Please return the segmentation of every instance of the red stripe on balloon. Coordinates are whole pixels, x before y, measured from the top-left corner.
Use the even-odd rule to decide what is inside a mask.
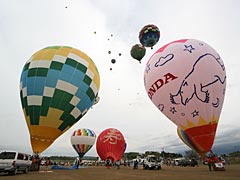
[[[188,129],[185,130],[185,131],[188,135],[188,136],[191,141],[197,148],[198,149],[203,151],[206,153],[210,151],[212,147],[214,140],[216,132],[217,127],[217,123],[213,123],[215,124],[211,124],[195,127]]]

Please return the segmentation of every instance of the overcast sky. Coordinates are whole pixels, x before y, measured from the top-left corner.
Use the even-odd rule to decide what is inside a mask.
[[[227,75],[227,89],[222,111],[218,126],[213,150],[218,151],[217,146],[235,147],[240,144],[240,127],[239,102],[240,82],[239,78],[240,62],[238,55],[240,35],[240,1],[236,0],[174,0],[68,0],[0,0],[0,49],[1,55],[0,78],[1,82],[0,95],[0,149],[11,149],[32,153],[28,130],[21,107],[19,92],[19,82],[22,69],[26,61],[37,51],[48,46],[57,45],[71,46],[84,52],[93,59],[99,71],[101,80],[99,96],[101,101],[95,106],[79,121],[60,137],[45,151],[42,155],[66,155],[73,156],[77,155],[70,143],[70,137],[73,131],[79,128],[88,128],[93,130],[97,135],[106,128],[112,127],[121,131],[127,142],[126,152],[134,151],[143,152],[150,150],[156,151],[181,152],[189,149],[178,137],[176,130],[176,125],[166,118],[153,104],[148,97],[144,87],[143,76],[146,62],[155,51],[167,43],[176,40],[186,38],[198,39],[207,43],[219,53],[225,64]],[[134,44],[139,43],[138,34],[141,28],[148,24],[154,24],[159,27],[161,35],[159,42],[153,49],[147,49],[147,53],[140,64],[130,56],[130,49]],[[96,147],[94,146],[86,155],[97,156]],[[112,58],[117,59],[115,64],[110,63]]]

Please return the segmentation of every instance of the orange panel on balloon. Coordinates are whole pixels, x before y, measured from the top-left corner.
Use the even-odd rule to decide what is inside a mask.
[[[186,134],[187,133],[190,140],[200,151],[204,151],[206,152],[210,151],[213,144],[217,127],[217,123],[213,123],[215,124],[206,125],[195,127],[185,130]]]

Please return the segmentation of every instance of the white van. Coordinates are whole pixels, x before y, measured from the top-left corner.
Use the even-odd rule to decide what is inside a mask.
[[[10,175],[14,175],[17,174],[18,171],[22,171],[25,173],[27,173],[28,172],[30,167],[32,163],[31,159],[29,158],[31,157],[29,154],[17,152],[18,151],[4,151],[0,153],[0,173],[2,172],[6,172],[10,174]]]

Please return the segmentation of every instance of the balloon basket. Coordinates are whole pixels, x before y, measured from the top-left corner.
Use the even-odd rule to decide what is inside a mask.
[[[213,163],[213,170],[216,171],[225,171],[225,170],[224,166],[222,162],[215,162],[217,163]]]

